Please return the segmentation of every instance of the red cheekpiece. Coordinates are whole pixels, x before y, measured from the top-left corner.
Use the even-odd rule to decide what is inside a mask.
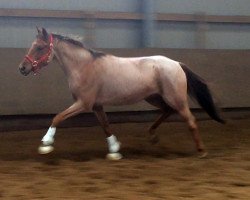
[[[50,43],[48,52],[40,58],[37,60],[35,60],[28,55],[25,56],[25,59],[29,62],[31,63],[32,67],[32,71],[35,73],[37,73],[41,67],[42,66],[38,66],[42,63],[45,63],[46,61],[46,66],[49,62],[49,59],[51,55],[53,47],[53,38],[52,34],[50,34],[49,39]]]

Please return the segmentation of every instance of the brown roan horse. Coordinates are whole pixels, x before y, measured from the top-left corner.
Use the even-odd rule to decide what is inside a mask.
[[[218,113],[208,87],[205,81],[189,69],[186,65],[163,56],[138,57],[132,58],[124,58],[88,49],[79,41],[68,37],[52,33],[50,34],[43,28],[41,29],[37,28],[38,32],[37,36],[27,54],[21,63],[19,67],[20,72],[26,76],[31,72],[35,73],[48,64],[54,58],[58,61],[67,78],[70,90],[74,99],[74,103],[68,108],[55,116],[50,127],[45,135],[42,139],[42,143],[39,149],[39,153],[48,153],[52,151],[56,128],[60,123],[68,118],[87,111],[93,111],[97,117],[106,135],[110,154],[119,155],[120,145],[116,137],[112,134],[103,106],[108,105],[123,105],[135,103],[144,100],[160,109],[162,114],[149,129],[150,135],[153,140],[157,137],[155,133],[156,128],[170,115],[175,112],[179,113],[184,120],[186,121],[191,132],[198,151],[201,155],[205,155],[206,151],[198,130],[197,124],[195,118],[190,111],[187,98],[187,94],[192,95],[211,118],[219,122],[224,123]],[[121,156],[113,157],[119,159]]]

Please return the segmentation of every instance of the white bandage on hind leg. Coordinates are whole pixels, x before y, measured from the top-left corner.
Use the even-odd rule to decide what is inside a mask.
[[[54,143],[54,136],[56,132],[56,127],[50,127],[47,132],[45,136],[43,137],[41,141],[42,141],[44,145],[50,145]]]
[[[111,137],[107,137],[107,141],[109,148],[110,153],[115,153],[119,151],[120,149],[120,142],[118,142],[116,137],[113,135],[109,136]]]

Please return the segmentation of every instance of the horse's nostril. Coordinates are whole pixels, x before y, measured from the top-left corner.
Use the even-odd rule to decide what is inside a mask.
[[[25,71],[26,67],[24,66],[23,65],[20,69],[21,71]]]
[[[25,66],[21,66],[20,65],[19,70],[22,74],[25,74],[26,72],[26,67]]]

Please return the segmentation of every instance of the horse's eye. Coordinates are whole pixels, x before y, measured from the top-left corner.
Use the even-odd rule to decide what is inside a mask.
[[[45,47],[38,46],[37,49],[39,51],[43,50],[44,48]]]

